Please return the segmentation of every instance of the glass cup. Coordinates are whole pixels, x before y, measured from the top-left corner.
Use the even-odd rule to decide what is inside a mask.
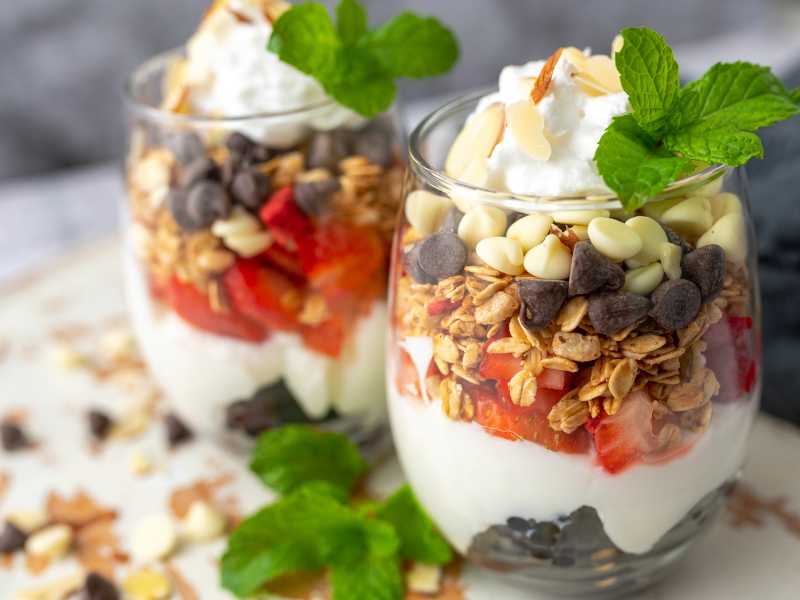
[[[170,71],[183,54],[171,52],[148,61],[133,74],[128,86],[130,140],[126,174],[128,201],[123,212],[125,237],[125,281],[133,326],[147,365],[181,414],[197,428],[220,432],[230,428],[254,436],[268,428],[291,422],[318,422],[367,444],[385,438],[385,390],[383,360],[387,308],[385,298],[391,238],[402,186],[401,133],[393,112],[353,125],[340,123],[341,108],[329,102],[282,113],[229,117],[196,117],[161,109]]]
[[[755,243],[743,171],[714,167],[679,182],[631,216],[614,197],[542,198],[499,193],[458,182],[442,172],[448,150],[481,94],[449,103],[425,119],[412,135],[403,216],[395,237],[390,289],[390,337],[387,356],[388,397],[394,440],[405,471],[417,495],[452,544],[466,559],[518,584],[560,593],[617,596],[649,585],[686,551],[724,502],[742,464],[759,397],[760,323]]]

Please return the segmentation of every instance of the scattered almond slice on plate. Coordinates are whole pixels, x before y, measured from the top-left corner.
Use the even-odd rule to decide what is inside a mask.
[[[482,112],[472,118],[457,136],[450,149],[445,165],[445,172],[450,176],[460,178],[475,158],[487,158],[502,138],[506,120],[504,104],[494,103],[489,106]]]
[[[548,58],[538,76],[531,93],[531,99],[535,105],[539,103],[548,93],[552,85],[552,78],[554,70],[565,48],[559,48]]]
[[[511,105],[507,108],[509,127],[514,138],[523,150],[533,158],[544,161],[548,160],[551,155],[551,146],[544,133],[544,120],[534,104],[530,101],[524,100]]]

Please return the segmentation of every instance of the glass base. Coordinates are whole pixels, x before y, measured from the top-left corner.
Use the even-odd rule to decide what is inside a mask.
[[[606,534],[594,508],[582,507],[568,516],[552,522],[538,522],[512,516],[505,525],[494,525],[474,538],[468,551],[468,560],[507,582],[521,588],[541,590],[553,594],[572,597],[615,598],[642,590],[663,578],[688,549],[696,538],[713,522],[713,518],[723,506],[736,481],[732,480],[707,495],[691,509],[684,519],[666,533],[653,549],[643,554],[629,554],[618,549]]]

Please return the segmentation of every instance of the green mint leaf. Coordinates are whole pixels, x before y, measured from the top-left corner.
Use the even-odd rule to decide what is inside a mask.
[[[393,78],[385,73],[377,59],[362,47],[346,47],[338,50],[336,60],[341,70],[339,75],[322,81],[325,91],[343,105],[366,117],[370,118],[388,109],[394,100],[397,91]]]
[[[330,579],[332,586],[332,600],[401,600],[404,596],[404,583],[399,561],[396,556],[370,556],[366,560],[353,564],[337,566],[331,570]]]
[[[414,495],[410,487],[406,485],[392,495],[376,511],[375,516],[380,519],[392,524],[400,539],[400,554],[402,558],[409,559],[429,564],[444,564],[452,561],[452,551],[448,543],[437,531],[433,522],[425,512]]]
[[[395,77],[423,78],[441,74],[450,70],[458,59],[459,53],[458,43],[453,33],[436,19],[422,17],[410,12],[405,12],[398,15],[383,25],[367,34],[360,44],[376,57],[388,75]]]
[[[388,556],[397,550],[398,542],[390,527],[375,527],[381,523],[367,521],[364,517],[325,494],[318,494],[312,489],[303,488],[266,507],[241,523],[229,537],[227,549],[222,559],[222,586],[240,597],[256,593],[266,583],[286,574],[316,571],[329,564],[356,563],[364,557],[373,555]]]
[[[356,0],[341,0],[336,10],[337,28],[341,41],[346,45],[353,45],[367,32],[367,15],[363,6]]]
[[[700,79],[687,86],[681,91],[674,114],[670,117],[669,128],[664,138],[664,144],[667,149],[691,159],[737,166],[744,164],[752,157],[763,157],[763,146],[754,132],[758,129],[799,114],[797,103],[779,80],[765,67],[744,62],[716,64]]]
[[[660,34],[648,28],[627,28],[622,31],[624,44],[621,50],[615,54],[615,63],[620,74],[622,86],[628,95],[636,120],[643,129],[653,135],[658,135],[663,131],[666,120],[676,101],[680,87],[679,69],[671,48]]]
[[[268,45],[268,50],[277,54],[282,61],[292,65],[299,70],[316,78],[325,77],[336,69],[335,60],[336,52],[341,45],[339,37],[326,8],[323,4],[311,2],[296,5],[281,15],[273,25],[273,30]]]
[[[800,104],[800,87],[793,89],[790,93],[791,100],[798,104]]]
[[[344,436],[333,433],[319,431],[307,426],[299,425],[291,425],[267,432],[260,437],[251,460],[250,468],[269,487],[280,493],[288,493],[310,482],[323,482],[341,490],[345,497],[357,481],[367,471],[367,465],[355,445]]]
[[[689,159],[673,155],[657,145],[657,140],[640,127],[632,115],[625,115],[614,119],[601,138],[595,156],[595,161],[601,175],[608,186],[616,192],[626,211],[630,212],[644,205],[648,199],[662,191],[665,187],[690,171],[693,165]]]

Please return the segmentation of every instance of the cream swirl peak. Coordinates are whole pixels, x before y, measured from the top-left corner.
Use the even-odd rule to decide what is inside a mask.
[[[467,130],[472,122],[491,107],[503,106],[506,118],[500,120],[503,130],[498,133],[496,145],[489,148],[484,165],[473,162],[467,173],[449,173],[471,183],[492,189],[514,193],[548,196],[576,195],[609,192],[593,160],[600,138],[614,117],[631,111],[627,95],[622,91],[613,62],[609,57],[600,55],[593,56],[574,48],[565,48],[546,61],[535,61],[519,66],[507,66],[500,73],[498,91],[483,98],[469,120]],[[534,90],[538,91],[538,102],[531,101]],[[457,142],[452,152],[460,152]],[[538,134],[539,144],[532,141]]]

